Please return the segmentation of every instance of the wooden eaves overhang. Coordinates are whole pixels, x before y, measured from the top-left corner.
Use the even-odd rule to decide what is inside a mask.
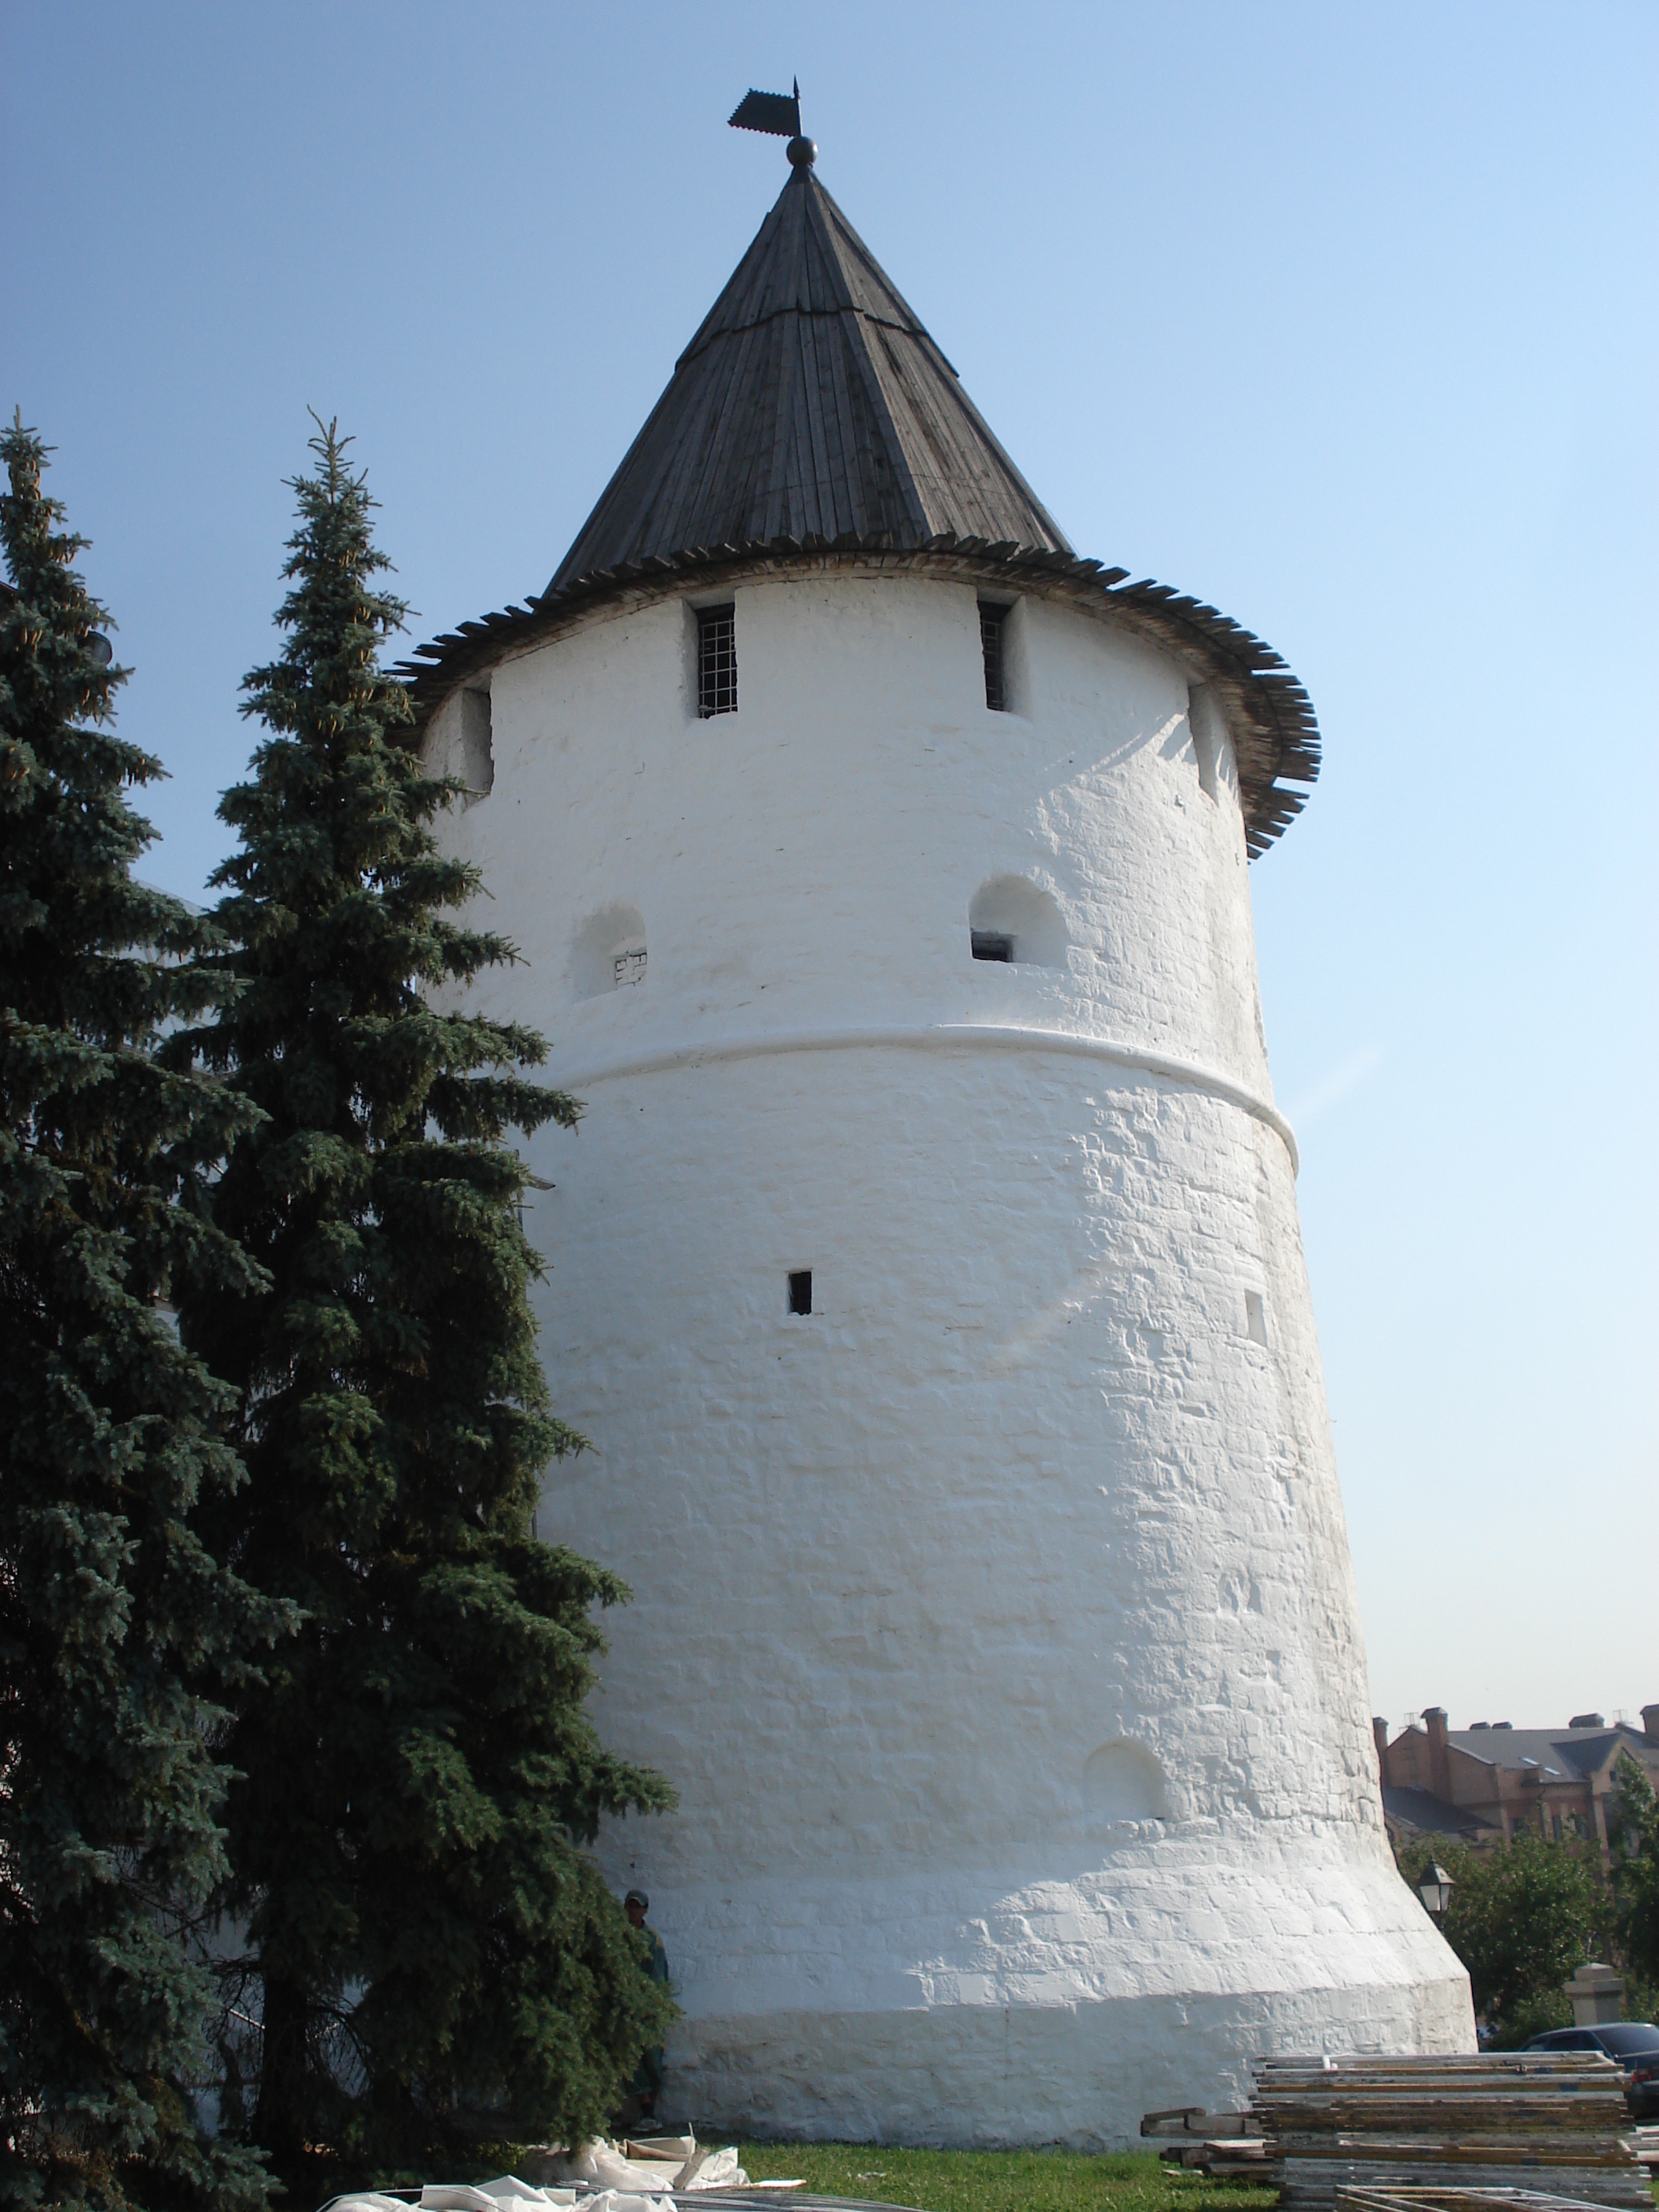
[[[1127,582],[1127,571],[1059,551],[941,534],[914,550],[895,546],[890,532],[860,538],[849,532],[834,540],[781,537],[765,544],[698,547],[577,578],[526,602],[470,622],[418,648],[393,671],[410,691],[418,734],[443,699],[507,659],[571,631],[610,605],[616,610],[775,574],[848,568],[890,574],[931,574],[1067,603],[1084,613],[1120,625],[1165,647],[1214,690],[1231,732],[1238,765],[1248,849],[1252,859],[1265,850],[1303,808],[1319,769],[1322,748],[1309,695],[1273,649],[1211,606],[1149,580]]]
[[[1078,556],[963,389],[954,368],[813,172],[814,149],[797,140],[792,174],[543,594],[423,645],[400,669],[422,724],[442,698],[507,657],[551,640],[604,610],[784,572],[850,568],[867,573],[937,575],[1066,603],[1163,645],[1215,691],[1234,738],[1249,853],[1262,852],[1303,805],[1321,761],[1317,726],[1307,694],[1270,647],[1203,603]]]

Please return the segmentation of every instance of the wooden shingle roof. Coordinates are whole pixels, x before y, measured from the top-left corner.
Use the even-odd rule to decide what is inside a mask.
[[[1067,553],[1071,548],[963,391],[955,371],[808,167],[796,167],[722,294],[676,365],[673,378],[550,582],[554,590],[599,570],[702,548],[797,537],[886,534],[894,546],[915,549],[942,532]]]

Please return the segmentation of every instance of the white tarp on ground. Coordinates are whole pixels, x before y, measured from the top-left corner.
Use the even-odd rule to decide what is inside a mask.
[[[628,2140],[620,2145],[599,2137],[586,2144],[556,2167],[555,2179],[559,2183],[586,2183],[590,2189],[652,2193],[666,2189],[691,2191],[745,2186],[749,2179],[738,2163],[736,2148],[698,2146],[694,2134],[683,2136]]]
[[[425,2185],[418,2201],[421,2212],[531,2212],[531,2208],[573,2207],[580,2201],[586,2212],[672,2212],[672,2198],[613,2190],[580,2192],[572,2187],[538,2188],[508,2175],[478,2185]],[[409,2200],[369,2191],[333,2199],[326,2212],[410,2212]]]
[[[580,2201],[585,2212],[674,2212],[669,2190],[696,2191],[746,2186],[748,2179],[733,2146],[713,2149],[698,2146],[693,2135],[653,2142],[658,2156],[631,2155],[608,2140],[599,2137],[552,2162],[557,2179],[546,2186],[533,2185],[508,2174],[476,2185],[425,2185],[419,2198],[420,2212],[532,2212],[532,2208],[573,2207]],[[409,2212],[409,2201],[376,2191],[360,2191],[333,2199],[326,2212]]]

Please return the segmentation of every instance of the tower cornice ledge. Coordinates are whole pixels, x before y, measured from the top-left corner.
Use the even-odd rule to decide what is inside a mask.
[[[407,687],[416,714],[413,744],[447,696],[509,659],[539,647],[595,618],[719,585],[845,570],[866,575],[937,576],[1064,601],[1094,618],[1117,623],[1174,653],[1197,678],[1212,685],[1235,747],[1249,854],[1255,858],[1273,842],[1305,805],[1309,792],[1284,784],[1310,786],[1320,773],[1321,745],[1315,711],[1306,690],[1272,647],[1202,601],[1070,553],[939,533],[922,544],[903,547],[885,532],[866,538],[782,538],[738,546],[702,547],[574,579],[522,605],[489,615],[421,647],[393,672]]]
[[[550,1074],[561,1089],[579,1093],[599,1083],[678,1067],[780,1054],[876,1048],[921,1050],[1042,1051],[1097,1060],[1144,1073],[1221,1098],[1257,1119],[1281,1137],[1294,1175],[1299,1172],[1299,1153],[1291,1124],[1270,1101],[1218,1070],[1097,1035],[1018,1024],[939,1024],[836,1025],[690,1036],[633,1052],[622,1050],[567,1066],[556,1053]]]

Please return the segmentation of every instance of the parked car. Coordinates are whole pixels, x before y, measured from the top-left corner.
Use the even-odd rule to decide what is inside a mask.
[[[1595,2026],[1551,2031],[1537,2035],[1522,2047],[1529,2051],[1600,2051],[1626,2071],[1626,2094],[1632,2116],[1638,2120],[1659,2118],[1659,2028],[1650,2023],[1611,2022]]]

